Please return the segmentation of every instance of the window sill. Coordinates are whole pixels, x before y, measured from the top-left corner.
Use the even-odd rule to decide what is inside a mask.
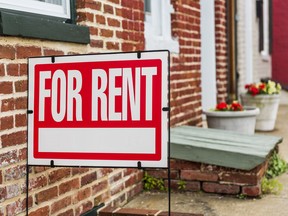
[[[23,37],[61,41],[79,43],[86,44],[90,42],[89,27],[81,26],[59,22],[52,20],[24,15],[22,15],[15,13],[3,11],[0,11],[0,35]]]
[[[162,49],[168,50],[172,53],[179,53],[179,44],[177,40],[170,39],[166,39],[162,37],[152,37],[150,36],[145,38],[145,49],[148,50],[164,50]]]

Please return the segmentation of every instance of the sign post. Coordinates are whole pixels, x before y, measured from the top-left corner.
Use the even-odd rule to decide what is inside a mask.
[[[169,51],[153,51],[149,52],[119,53],[86,55],[47,57],[29,58],[29,91],[28,108],[29,112],[28,125],[28,165],[80,166],[105,167],[151,167],[168,168],[168,162],[168,101]]]

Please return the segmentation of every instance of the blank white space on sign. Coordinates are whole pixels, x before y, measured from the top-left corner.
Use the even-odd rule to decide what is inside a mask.
[[[111,152],[111,146],[113,146],[113,151],[119,153],[155,153],[154,137],[155,137],[155,128],[143,128],[139,129],[135,128],[48,128],[43,129],[39,129],[39,138],[40,136],[39,144],[39,152],[61,152],[72,153],[83,152],[88,153],[93,152],[104,153]],[[115,143],[115,137],[117,137],[117,146]]]

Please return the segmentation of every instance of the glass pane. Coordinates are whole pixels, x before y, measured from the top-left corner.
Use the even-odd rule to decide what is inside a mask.
[[[144,4],[145,6],[145,12],[147,12],[151,13],[151,0],[145,0]]]
[[[52,4],[59,5],[61,6],[62,4],[62,0],[36,0],[38,1]]]

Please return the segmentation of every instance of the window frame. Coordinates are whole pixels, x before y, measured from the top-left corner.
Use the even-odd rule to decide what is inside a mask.
[[[80,25],[76,25],[76,5],[75,0],[70,0],[70,19],[65,18],[61,17],[50,16],[39,14],[31,13],[27,11],[22,11],[14,10],[6,8],[0,8],[0,36],[10,36],[30,38],[51,40],[54,41],[58,41],[71,42],[83,44],[90,44],[90,36],[89,27]]]
[[[26,12],[34,14],[42,15],[60,18],[65,19],[71,19],[70,6],[70,0],[62,0],[63,4],[62,5],[58,5],[50,3],[40,1],[32,0],[9,0],[9,2],[6,0],[0,0],[0,8],[4,8],[10,10]]]
[[[170,3],[170,1],[164,0],[150,0],[151,7],[150,5],[151,12],[145,12],[145,21],[144,23],[145,29],[144,33],[145,37],[145,50],[156,50],[167,49],[171,52],[175,53],[179,53],[179,44],[177,40],[172,38],[171,33],[171,15],[174,11],[173,7]]]

